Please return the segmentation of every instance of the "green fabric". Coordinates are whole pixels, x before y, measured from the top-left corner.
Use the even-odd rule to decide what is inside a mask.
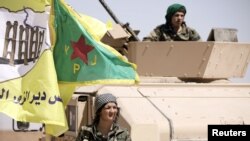
[[[184,5],[179,4],[175,3],[175,4],[170,5],[167,10],[166,19],[168,21],[170,21],[172,16],[178,11],[182,9],[184,10],[184,14],[186,14],[186,9]]]
[[[90,126],[83,126],[78,132],[78,134],[75,141],[86,141],[84,140],[91,141],[101,141],[105,140],[102,136],[101,132],[97,130],[96,126],[92,126],[94,125]],[[129,132],[126,128],[122,128],[118,125],[116,124],[114,128],[109,132],[108,137],[106,140],[109,141],[131,141],[131,137]]]
[[[115,50],[111,50],[112,48],[105,47],[101,43],[97,41],[88,33],[87,28],[80,24],[79,20],[80,17],[73,16],[72,14],[79,15],[72,12],[69,6],[61,4],[59,0],[55,0],[55,21],[54,26],[56,33],[56,41],[54,49],[54,58],[57,75],[59,82],[71,82],[83,84],[91,84],[124,83],[134,83],[136,79],[137,74],[134,67],[131,63],[122,60],[122,55],[118,56],[119,53],[114,54]]]
[[[166,26],[166,24],[162,24],[162,25],[157,26],[149,35],[143,38],[143,41],[197,41],[201,40],[200,36],[196,30],[192,28],[188,27],[184,24],[182,25],[182,29],[181,31],[177,33],[173,32],[172,28],[170,26]]]

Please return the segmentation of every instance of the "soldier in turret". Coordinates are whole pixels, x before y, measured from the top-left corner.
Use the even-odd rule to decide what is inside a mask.
[[[149,36],[143,38],[143,41],[197,41],[201,40],[200,35],[194,29],[187,26],[184,20],[186,14],[186,10],[185,6],[176,3],[169,6],[167,10],[166,17],[165,15],[166,23],[164,24],[162,24],[158,26],[151,32]]]

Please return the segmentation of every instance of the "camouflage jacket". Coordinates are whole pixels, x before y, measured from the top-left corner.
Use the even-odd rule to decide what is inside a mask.
[[[131,139],[129,133],[127,129],[123,129],[121,128],[117,125],[115,125],[108,135],[108,137],[106,138],[103,137],[101,133],[102,132],[97,131],[95,126],[83,126],[79,132],[77,137],[76,140],[77,141],[131,141]]]
[[[201,40],[200,35],[195,30],[191,28],[186,26],[186,24],[183,24],[180,32],[176,33],[172,30],[171,26],[167,26],[167,24],[164,24],[157,26],[150,34],[149,36],[143,38],[143,41],[197,41]]]

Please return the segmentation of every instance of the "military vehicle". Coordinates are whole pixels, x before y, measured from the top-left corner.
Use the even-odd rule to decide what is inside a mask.
[[[0,131],[0,141],[18,140],[23,141],[28,139],[33,140],[74,141],[81,126],[91,123],[94,116],[93,103],[95,95],[109,92],[118,97],[118,102],[121,109],[121,113],[119,121],[120,125],[129,129],[133,141],[204,141],[208,140],[208,125],[241,125],[250,124],[250,83],[235,83],[230,81],[229,78],[244,77],[247,70],[250,59],[250,44],[237,42],[237,30],[231,29],[216,28],[212,29],[208,39],[210,41],[192,42],[144,42],[139,40],[135,31],[131,30],[128,24],[121,24],[103,0],[100,0],[104,7],[113,18],[117,24],[104,37],[102,41],[112,46],[124,55],[129,61],[137,65],[137,71],[140,77],[140,83],[135,85],[100,85],[79,87],[75,91],[66,109],[66,113],[69,126],[69,130],[59,137],[52,137],[43,133],[43,125],[35,125],[35,129],[27,129],[28,123],[18,123],[23,125],[19,128],[15,121],[12,122],[14,132]]]

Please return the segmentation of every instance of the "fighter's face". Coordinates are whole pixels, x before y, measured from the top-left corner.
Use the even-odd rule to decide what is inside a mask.
[[[104,122],[105,121],[113,122],[116,118],[118,110],[118,108],[116,104],[112,102],[107,103],[102,109],[101,112],[101,118]]]
[[[177,12],[172,16],[171,23],[172,21],[172,26],[176,27],[180,27],[182,24],[184,20],[185,14],[182,12]]]

